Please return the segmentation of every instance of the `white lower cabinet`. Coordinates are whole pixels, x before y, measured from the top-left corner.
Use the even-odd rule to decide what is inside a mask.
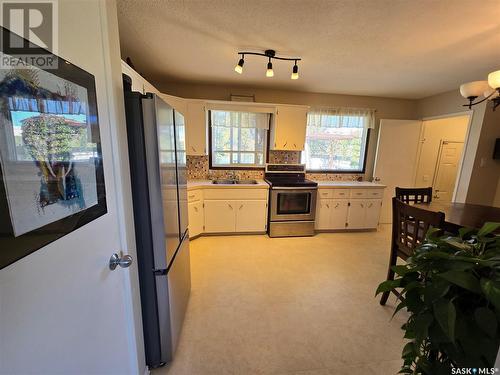
[[[203,203],[200,201],[196,201],[198,202],[188,203],[189,232],[190,237],[194,237],[199,235],[199,234],[203,233],[204,229],[204,214]]]
[[[320,199],[317,208],[315,224],[315,228],[318,230],[345,229],[346,225],[348,208],[348,200],[336,199]]]
[[[350,193],[348,189],[332,189],[334,192],[328,192],[328,189],[320,189],[318,196],[315,227],[316,230],[363,229],[372,229],[377,228],[379,220],[382,199],[362,199],[357,197],[368,197],[380,195],[381,189],[352,189]],[[334,199],[339,196],[340,192],[346,197],[351,199]],[[322,197],[331,197],[329,198],[320,198]]]
[[[366,206],[365,227],[368,228],[375,228],[378,226],[379,222],[380,215],[382,203],[383,202],[379,199],[375,199],[371,200],[366,200]]]
[[[236,214],[235,207],[236,201],[212,200],[204,200],[204,213],[205,233],[232,232],[236,231]]]
[[[204,213],[205,233],[248,232],[263,232],[266,230],[267,218],[267,201],[251,200],[204,200]]]
[[[349,200],[333,200],[331,206],[331,214],[330,225],[332,229],[346,229],[346,219],[349,207]]]
[[[331,199],[319,199],[318,201],[315,220],[315,230],[326,230],[331,229],[330,226],[331,211],[330,206]]]
[[[267,201],[237,201],[236,220],[236,232],[261,232],[266,230],[267,221],[267,217],[266,213],[267,209]]]
[[[347,229],[372,229],[378,226],[382,201],[379,199],[363,200],[359,199],[352,199],[349,206],[347,222]]]

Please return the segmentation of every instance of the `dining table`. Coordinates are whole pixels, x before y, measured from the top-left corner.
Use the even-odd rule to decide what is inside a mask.
[[[419,203],[414,205],[417,207],[436,212],[443,212],[445,215],[445,230],[452,232],[456,232],[460,227],[479,228],[486,222],[500,222],[500,208],[496,207],[465,203],[447,202],[433,201],[429,203]]]

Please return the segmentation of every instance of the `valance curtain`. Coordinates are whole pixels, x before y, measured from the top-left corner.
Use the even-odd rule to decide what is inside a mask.
[[[73,115],[86,114],[87,110],[85,103],[83,103],[77,100],[58,100],[22,97],[17,97],[13,96],[8,98],[8,106],[11,111],[24,111],[57,114],[69,114]]]
[[[246,128],[269,129],[269,113],[240,112],[242,111],[231,111],[211,110],[211,125],[219,127],[235,127]]]
[[[369,129],[375,127],[375,109],[345,108],[317,108],[311,110],[308,114],[308,126],[315,126],[325,128],[362,128]]]

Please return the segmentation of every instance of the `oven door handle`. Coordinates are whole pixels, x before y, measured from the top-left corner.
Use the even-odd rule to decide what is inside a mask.
[[[275,191],[284,190],[316,190],[319,188],[315,187],[276,187],[274,188],[271,189]]]

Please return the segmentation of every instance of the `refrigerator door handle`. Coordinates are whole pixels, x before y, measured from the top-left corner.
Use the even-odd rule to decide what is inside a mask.
[[[167,275],[168,269],[154,269],[153,272],[154,275],[157,276],[163,276]]]

